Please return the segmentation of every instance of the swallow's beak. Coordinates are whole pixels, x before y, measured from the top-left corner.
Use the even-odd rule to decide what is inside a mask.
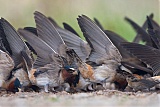
[[[78,71],[76,70],[72,73],[74,75],[78,75]]]
[[[20,88],[18,88],[18,92],[22,92],[22,89]]]

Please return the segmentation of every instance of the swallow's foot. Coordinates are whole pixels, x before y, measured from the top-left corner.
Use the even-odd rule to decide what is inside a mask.
[[[49,93],[49,84],[45,84],[47,85],[44,85],[44,91],[47,93]]]
[[[127,92],[133,92],[133,89],[131,87],[127,86],[124,91]]]

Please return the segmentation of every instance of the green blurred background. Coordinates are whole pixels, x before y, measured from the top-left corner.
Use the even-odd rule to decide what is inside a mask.
[[[111,30],[121,35],[130,41],[133,39],[136,34],[132,28],[124,19],[125,15],[126,16],[132,19],[140,25],[142,25],[145,20],[147,15],[154,13],[154,20],[155,20],[159,23],[160,23],[159,16],[160,6],[159,8],[160,2],[160,0],[0,0],[0,16],[8,20],[16,29],[18,28],[22,28],[26,26],[35,26],[34,19],[34,14],[33,16],[34,11],[39,11],[46,15],[46,16],[50,16],[56,20],[60,26],[62,26],[62,22],[66,22],[76,29],[77,32],[82,35],[82,34],[77,23],[76,17],[77,19],[78,15],[80,15],[84,14],[91,18],[92,19],[95,17],[100,21],[105,29]]]

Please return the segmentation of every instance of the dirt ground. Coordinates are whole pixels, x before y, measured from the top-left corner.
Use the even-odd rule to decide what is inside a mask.
[[[68,106],[70,107],[74,106],[85,107],[98,107],[96,106],[103,107],[144,107],[142,106],[149,107],[160,107],[160,92],[124,92],[113,90],[104,90],[102,91],[91,92],[83,93],[79,93],[71,94],[64,92],[60,92],[55,94],[53,93],[48,93],[24,92],[19,92],[15,94],[1,94],[0,97],[0,107],[64,107]]]

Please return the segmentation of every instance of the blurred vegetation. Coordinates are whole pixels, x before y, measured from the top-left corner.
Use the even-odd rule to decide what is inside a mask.
[[[142,25],[145,20],[147,15],[154,13],[154,20],[156,20],[159,24],[160,22],[159,17],[159,13],[160,7],[159,9],[160,1],[158,0],[11,0],[0,0],[0,16],[3,17],[9,21],[16,29],[18,28],[22,28],[26,26],[35,26],[34,18],[34,14],[33,16],[34,11],[39,11],[46,15],[46,16],[50,16],[56,20],[60,26],[62,26],[62,22],[66,22],[76,29],[77,32],[82,35],[82,34],[77,23],[76,17],[77,19],[78,15],[80,15],[84,14],[91,18],[92,19],[95,17],[100,21],[105,29],[111,30],[121,35],[125,38],[130,41],[133,39],[136,34],[132,28],[124,19],[125,16],[129,17],[140,25]]]

